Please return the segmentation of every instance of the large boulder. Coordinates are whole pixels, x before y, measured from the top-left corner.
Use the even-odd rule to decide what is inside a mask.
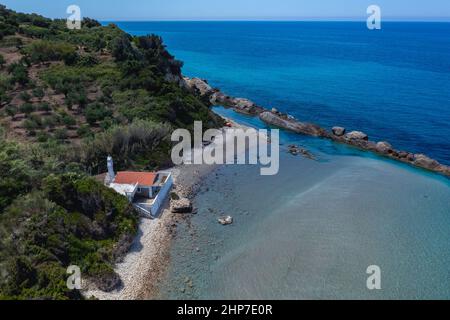
[[[176,213],[190,213],[193,211],[193,207],[191,202],[189,199],[185,198],[179,198],[181,199],[171,201],[171,212]]]
[[[393,148],[392,145],[387,142],[383,142],[385,141],[381,142],[378,142],[376,145],[376,151],[382,154],[388,154],[393,152]]]
[[[418,154],[414,155],[414,165],[424,168],[432,170],[434,170],[440,166],[440,164],[435,160],[430,158],[425,155],[421,154]]]
[[[346,134],[345,137],[350,140],[363,140],[367,141],[368,139],[368,135],[363,132],[359,131],[353,131],[351,132]]]
[[[332,133],[336,136],[340,137],[344,135],[346,131],[346,129],[342,127],[341,127],[336,126],[332,128]]]

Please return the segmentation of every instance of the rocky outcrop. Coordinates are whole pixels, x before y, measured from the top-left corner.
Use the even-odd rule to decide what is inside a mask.
[[[300,122],[289,118],[287,115],[278,115],[268,111],[266,111],[259,114],[260,119],[266,123],[275,126],[292,131],[298,133],[303,134],[320,137],[327,137],[329,134],[323,129],[317,125],[313,124]]]
[[[199,78],[190,78],[184,77],[185,86],[192,91],[197,93],[203,96],[203,95],[207,95],[213,92],[213,88],[209,85],[207,81]]]
[[[331,133],[315,124],[300,122],[290,115],[279,112],[275,107],[269,110],[257,105],[253,101],[243,98],[235,98],[227,95],[217,89],[213,89],[206,81],[198,78],[184,78],[185,86],[189,89],[209,98],[210,102],[214,105],[220,105],[228,108],[232,108],[237,112],[255,116],[258,115],[261,120],[267,124],[301,134],[325,138],[341,143],[347,144],[362,150],[373,152],[382,156],[445,175],[450,177],[450,167],[442,164],[422,154],[413,154],[406,151],[396,151],[389,142],[383,141],[376,143],[370,140],[366,133],[359,131],[352,131],[346,134],[346,128],[337,126],[333,127]],[[290,149],[291,154],[300,154],[309,156],[296,149]]]
[[[185,198],[179,198],[181,199],[171,201],[171,212],[174,213],[190,213],[193,211],[193,207],[191,202],[189,199]]]

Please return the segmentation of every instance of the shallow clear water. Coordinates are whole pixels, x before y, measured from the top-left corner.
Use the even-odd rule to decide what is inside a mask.
[[[283,132],[280,172],[277,176],[261,177],[257,166],[225,166],[204,181],[202,192],[194,199],[199,211],[189,224],[181,225],[171,253],[172,261],[163,296],[170,298],[242,298],[247,299],[270,298],[362,298],[450,298],[450,183],[446,178],[324,140],[305,137]],[[382,32],[369,32],[362,23],[317,23],[123,22],[118,25],[133,34],[156,33],[162,35],[170,51],[186,63],[183,70],[186,75],[203,77],[230,94],[249,98],[266,107],[274,106],[299,118],[326,126],[339,125],[366,131],[375,140],[390,140],[396,147],[428,154],[450,165],[450,89],[450,24],[385,23]],[[366,270],[369,265],[380,265],[382,290],[371,291],[366,288]],[[319,160],[313,161],[287,154],[285,146],[293,142],[309,149]],[[258,119],[240,115],[218,107],[217,112],[252,126],[265,127]],[[225,227],[218,224],[217,217],[232,214],[236,223]]]
[[[168,280],[163,290],[163,297],[179,299],[348,299],[450,298],[450,212],[450,185],[447,179],[324,141],[319,146],[317,140],[285,135],[284,145],[291,142],[303,145],[313,152],[320,160],[314,161],[292,156],[282,147],[280,171],[277,176],[260,176],[258,166],[224,166],[207,179],[194,203],[200,209],[189,225],[182,225],[174,244]],[[382,290],[371,291],[366,288],[366,268],[372,264],[381,267]],[[217,223],[217,218],[223,215],[232,215],[235,221],[233,225],[224,227]],[[192,281],[192,288],[186,278]]]

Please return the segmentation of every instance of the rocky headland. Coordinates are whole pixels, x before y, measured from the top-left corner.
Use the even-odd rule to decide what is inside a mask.
[[[237,98],[227,95],[221,91],[210,86],[206,80],[195,78],[190,78],[184,77],[184,85],[189,89],[209,99],[212,104],[231,108],[236,112],[259,117],[265,123],[297,133],[328,139],[337,142],[352,146],[358,149],[375,153],[381,156],[405,163],[420,168],[441,174],[450,178],[450,167],[439,162],[423,154],[417,154],[401,150],[396,150],[389,142],[383,141],[378,142],[370,141],[368,135],[361,131],[353,131],[347,132],[346,128],[337,126],[332,128],[330,131],[315,124],[311,123],[302,122],[287,114],[280,112],[276,109],[269,110],[259,105],[248,99],[242,98]]]

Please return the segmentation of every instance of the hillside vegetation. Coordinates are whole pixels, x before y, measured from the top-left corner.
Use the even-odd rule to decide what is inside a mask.
[[[174,128],[192,129],[194,120],[203,120],[205,129],[220,126],[222,120],[211,112],[209,102],[184,88],[181,72],[182,63],[174,58],[166,49],[161,38],[154,35],[135,37],[128,35],[114,25],[104,26],[92,19],[83,19],[81,30],[68,30],[64,20],[51,20],[38,15],[17,13],[0,6],[0,299],[73,299],[82,298],[79,292],[68,290],[65,283],[67,266],[74,264],[81,267],[83,276],[90,278],[106,291],[121,283],[112,268],[114,263],[125,254],[137,229],[138,217],[125,198],[105,187],[91,176],[105,172],[107,154],[114,156],[116,169],[153,170],[170,165],[170,134]]]

